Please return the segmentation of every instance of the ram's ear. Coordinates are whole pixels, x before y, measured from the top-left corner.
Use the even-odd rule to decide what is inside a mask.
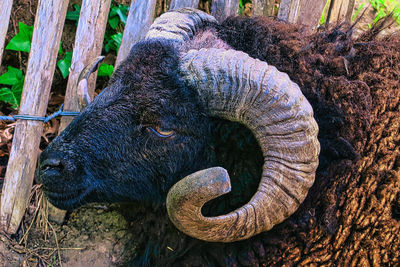
[[[103,61],[105,57],[103,56],[98,56],[93,60],[82,70],[80,74],[76,85],[79,102],[80,107],[84,107],[91,103],[92,100],[89,94],[88,89],[88,80],[91,74],[96,71],[99,67],[101,62]]]

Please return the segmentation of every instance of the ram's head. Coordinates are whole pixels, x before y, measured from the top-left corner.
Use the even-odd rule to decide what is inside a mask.
[[[94,100],[42,154],[39,179],[49,200],[59,208],[70,209],[91,201],[165,201],[171,221],[181,230],[192,237],[208,241],[228,242],[245,239],[270,229],[293,213],[304,199],[313,182],[318,163],[319,145],[317,138],[318,127],[313,117],[312,108],[295,83],[275,68],[242,52],[231,49],[218,38],[213,28],[216,24],[215,18],[191,8],[166,13],[156,20],[145,39],[134,46],[129,56],[117,70],[105,91]],[[262,149],[264,160],[262,176],[257,192],[247,204],[228,214],[215,217],[205,217],[200,213],[204,203],[230,191],[230,184],[227,172],[221,167],[208,168],[205,149],[208,141],[212,116],[242,123],[252,131]]]

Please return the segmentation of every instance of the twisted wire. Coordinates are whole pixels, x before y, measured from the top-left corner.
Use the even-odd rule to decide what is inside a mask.
[[[19,119],[22,120],[42,121],[46,123],[55,118],[59,116],[76,116],[80,114],[80,112],[67,111],[63,111],[63,104],[62,104],[59,110],[52,114],[48,116],[44,117],[40,116],[28,115],[20,115],[4,116],[0,116],[0,121],[12,121],[14,122]]]

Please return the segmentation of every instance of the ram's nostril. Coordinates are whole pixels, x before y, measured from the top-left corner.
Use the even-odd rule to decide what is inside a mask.
[[[40,162],[37,181],[42,184],[47,184],[56,183],[61,179],[65,180],[74,179],[78,176],[77,169],[80,162],[67,153],[63,151],[56,150],[50,149],[45,149],[40,156]]]

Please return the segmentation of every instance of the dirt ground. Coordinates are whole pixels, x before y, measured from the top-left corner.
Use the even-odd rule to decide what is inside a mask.
[[[61,257],[63,266],[114,266],[122,264],[134,254],[134,238],[127,228],[134,227],[123,216],[116,206],[89,205],[90,206],[81,208],[68,215],[66,223],[62,225],[55,224],[45,226],[41,225],[34,225],[26,238],[26,242],[19,244],[14,241],[15,237],[8,239],[3,235],[0,244],[0,257],[2,266],[60,266],[59,257]]]
[[[135,241],[137,237],[130,229],[135,228],[141,229],[143,220],[135,220],[136,213],[132,215],[129,211],[141,209],[133,204],[108,205],[98,204],[92,204],[68,213],[67,219],[63,225],[49,224],[43,216],[36,216],[38,211],[37,203],[41,202],[40,191],[35,191],[32,197],[31,204],[28,208],[27,215],[19,232],[13,236],[8,236],[0,233],[0,266],[59,266],[61,257],[63,266],[119,266],[124,265],[135,255],[137,243]],[[28,25],[33,25],[37,0],[18,0],[14,3],[6,44],[17,31],[18,22],[21,21]],[[10,149],[14,123],[8,124],[0,121],[0,186],[1,188]],[[54,78],[51,99],[49,105],[48,114],[58,109],[63,100],[63,96],[66,85],[66,81],[57,69]],[[27,54],[5,50],[3,62],[0,73],[5,73],[5,66],[12,66],[25,70],[27,63]],[[73,44],[76,27],[73,22],[67,22],[62,38],[64,50],[71,51]],[[58,129],[58,119],[46,124],[41,144],[41,150],[55,137]],[[6,115],[14,111],[7,105],[0,103],[0,111]],[[98,83],[98,90],[102,89],[107,80],[101,78]],[[38,217],[37,220],[32,221],[32,217]],[[114,54],[110,60],[116,59]],[[331,65],[333,69],[340,67]],[[128,1],[113,1],[119,3]],[[81,1],[71,1],[73,3]]]

